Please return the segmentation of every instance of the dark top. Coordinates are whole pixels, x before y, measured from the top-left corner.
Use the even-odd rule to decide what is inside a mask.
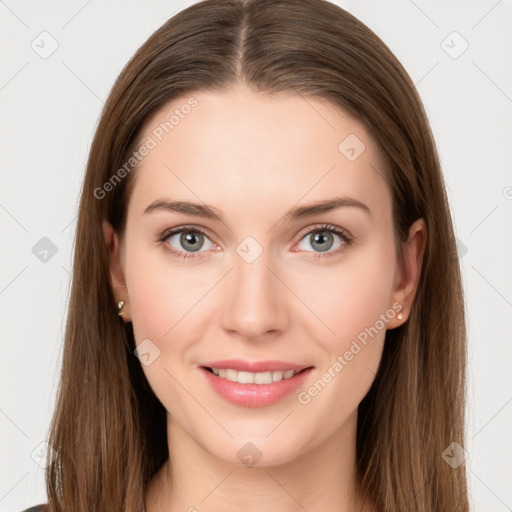
[[[46,504],[40,504],[35,506],[34,506],[27,509],[21,512],[46,512]]]

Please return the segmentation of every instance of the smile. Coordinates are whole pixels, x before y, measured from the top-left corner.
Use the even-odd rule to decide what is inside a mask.
[[[298,389],[315,368],[311,366],[307,367],[294,364],[268,361],[255,363],[237,360],[212,363],[198,367],[212,390],[223,399],[232,404],[245,407],[262,407],[274,404],[284,399]],[[239,368],[231,368],[235,365]]]

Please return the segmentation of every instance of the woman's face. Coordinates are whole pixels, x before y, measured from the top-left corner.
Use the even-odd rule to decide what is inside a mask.
[[[403,323],[396,314],[406,304],[404,282],[396,259],[392,217],[392,196],[384,177],[387,170],[378,150],[362,124],[325,101],[293,95],[265,97],[242,88],[226,93],[198,93],[178,99],[155,115],[145,126],[135,184],[128,206],[126,230],[113,257],[113,271],[123,291],[128,319],[132,321],[142,367],[156,396],[166,408],[172,432],[180,432],[210,454],[231,463],[269,465],[288,462],[336,435],[353,433],[358,406],[372,384],[379,365],[386,331]]]

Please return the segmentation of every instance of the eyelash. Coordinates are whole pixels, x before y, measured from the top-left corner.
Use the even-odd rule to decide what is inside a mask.
[[[299,240],[300,241],[308,235],[317,232],[331,232],[339,236],[344,243],[341,247],[331,252],[319,253],[314,253],[312,257],[318,258],[329,257],[336,255],[342,250],[344,246],[350,246],[355,238],[345,230],[336,226],[328,224],[321,224],[323,225],[316,226],[308,231],[301,233]],[[157,241],[163,243],[170,237],[178,233],[200,233],[209,238],[207,233],[202,229],[197,226],[191,225],[186,225],[175,228],[168,229],[161,234]],[[176,250],[164,243],[164,249],[176,257],[185,259],[194,258],[202,258],[203,256]]]

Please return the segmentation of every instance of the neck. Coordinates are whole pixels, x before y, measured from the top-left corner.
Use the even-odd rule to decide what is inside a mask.
[[[340,430],[334,433],[326,440],[293,460],[277,465],[247,467],[239,463],[222,460],[203,449],[193,438],[174,421],[168,417],[169,458],[150,482],[145,501],[145,512],[159,512],[179,510],[194,512],[224,511],[229,512],[239,511],[294,512],[300,510],[330,512],[374,512],[373,506],[361,498],[356,474],[356,438],[357,410]]]

